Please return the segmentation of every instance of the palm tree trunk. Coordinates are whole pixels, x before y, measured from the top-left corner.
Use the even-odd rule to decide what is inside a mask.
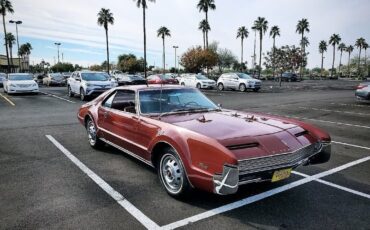
[[[272,60],[273,72],[273,76],[275,80],[275,36],[273,39],[273,56]]]
[[[361,55],[361,48],[360,46],[359,55],[358,68],[358,73],[360,73],[360,69]]]
[[[350,77],[350,60],[351,52],[349,52],[348,61],[348,77]]]
[[[165,73],[165,40],[164,36],[162,36],[163,46],[163,55],[162,53],[163,57],[162,56],[163,59],[163,73]]]
[[[12,55],[12,47],[10,43],[9,46],[10,58],[10,62],[13,68],[14,65]]]
[[[302,32],[301,43],[302,43],[301,46],[301,57],[303,57],[305,47],[304,46],[303,41],[304,35],[304,31]],[[301,63],[300,70],[300,80],[302,80],[303,68],[303,58]]]
[[[255,29],[254,43],[254,52],[253,59],[252,68],[255,69],[256,57],[256,31]]]
[[[205,51],[205,45],[206,47],[205,40],[205,31],[203,31],[203,48]]]
[[[331,77],[333,77],[334,68],[335,58],[335,43],[333,46],[333,59],[331,73]]]
[[[341,68],[342,53],[343,52],[341,49],[340,56],[340,61],[339,66],[338,70],[339,69],[338,71],[340,74]]]
[[[105,31],[106,33],[106,44],[107,58],[107,73],[109,74],[110,69],[109,58],[109,52],[108,37],[108,26]]]
[[[208,50],[208,30],[206,30],[206,47]],[[208,11],[205,12],[206,18],[207,25],[208,23],[209,25],[208,20]]]
[[[5,39],[6,54],[7,58],[7,71],[10,72],[10,68],[9,63],[10,65],[9,58],[9,54],[7,40]],[[2,15],[3,19],[3,23],[4,35],[4,39],[7,33],[6,31],[5,20],[5,14]]]
[[[320,78],[322,78],[323,68],[324,54],[323,56],[324,52],[322,52],[321,63],[321,67]]]
[[[145,13],[145,5],[142,5],[143,11],[143,26],[144,42],[144,64],[143,62],[144,68],[144,77],[147,78],[146,63],[146,28]]]
[[[243,38],[241,38],[241,65],[243,62]]]
[[[262,35],[263,37],[262,33],[262,29],[260,32],[260,49],[259,64],[259,70],[258,79],[260,79],[261,71],[262,69],[261,65],[262,51]]]
[[[364,65],[365,63],[365,69],[366,67],[367,62],[366,58],[367,60],[366,54],[366,50],[368,49],[364,49],[365,55],[365,61]]]

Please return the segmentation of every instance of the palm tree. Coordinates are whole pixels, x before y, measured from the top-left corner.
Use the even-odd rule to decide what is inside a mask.
[[[167,36],[171,36],[170,31],[169,29],[163,26],[161,27],[157,30],[157,36],[162,38],[163,44],[163,73],[165,73],[165,37]]]
[[[335,59],[335,46],[338,45],[341,40],[341,38],[338,34],[334,34],[330,37],[329,41],[329,45],[330,43],[333,47],[333,59],[331,73],[332,78],[333,76],[334,67]]]
[[[206,17],[205,19],[208,24],[209,24],[208,19],[208,11],[211,10],[215,10],[216,8],[215,1],[213,0],[199,0],[198,4],[197,5],[197,9],[198,7],[199,11],[203,11],[204,12]],[[208,50],[208,31],[205,32],[206,40],[206,47]]]
[[[306,46],[307,48],[309,44],[310,44],[308,38],[307,37],[303,37],[303,38],[300,42],[301,48],[302,46],[305,50]]]
[[[30,43],[25,43],[27,44],[22,44],[19,49],[18,54],[22,59],[24,64],[24,61],[25,63],[24,59],[31,54],[32,47]],[[23,68],[27,70],[28,70],[28,67]]]
[[[10,53],[10,62],[13,67],[12,51],[13,45],[14,43],[15,45],[16,38],[15,40],[15,36],[11,33],[7,33],[5,37],[6,43],[8,46]]]
[[[277,36],[280,36],[280,31],[279,27],[275,25],[276,26],[271,27],[270,33],[270,37],[274,38],[273,39],[273,56],[275,59],[275,55],[274,57],[276,47],[275,44],[275,40]],[[275,66],[273,66],[273,77],[275,77]],[[274,64],[274,61],[273,62]]]
[[[5,39],[6,33],[7,35],[5,21],[5,17],[7,13],[14,13],[14,10],[12,4],[9,0],[0,0],[0,12],[2,16],[3,21],[4,37],[6,50],[7,60],[7,69],[8,73],[10,71],[10,67],[9,65],[10,63],[9,58],[9,54],[7,40]]]
[[[206,47],[206,41],[205,36],[208,31],[211,30],[211,29],[208,23],[204,18],[199,24],[199,25],[198,29],[202,31],[203,35],[203,49],[207,48]]]
[[[296,32],[300,34],[301,34],[301,41],[303,41],[305,32],[310,32],[309,25],[309,23],[307,19],[303,18],[300,20],[299,20],[297,25],[296,26]],[[305,48],[306,47],[302,46],[304,44],[301,44],[301,55],[302,57],[305,52]],[[303,61],[301,64],[300,73],[300,77],[302,78],[303,65]]]
[[[253,57],[253,61],[252,65],[253,69],[255,69],[256,59],[256,36],[257,30],[255,26],[252,26],[251,28],[254,32],[254,50]]]
[[[143,26],[144,44],[144,76],[146,79],[147,75],[147,70],[146,65],[147,67],[146,56],[146,19],[145,10],[147,7],[147,1],[151,2],[155,2],[155,0],[133,0],[135,1],[138,8],[140,8],[140,6],[143,10]]]
[[[364,42],[365,44],[365,39],[361,37],[357,39],[355,45],[358,49],[359,47],[359,58],[358,67],[358,71],[360,71],[361,54],[361,53],[363,46]]]
[[[322,78],[323,69],[324,53],[325,52],[327,51],[327,45],[326,41],[322,40],[319,44],[319,51],[321,54],[321,76]]]
[[[268,28],[268,21],[263,17],[258,17],[256,21],[255,19],[254,26],[258,32],[259,30],[260,44],[260,48],[259,65],[259,69],[258,78],[260,78],[261,70],[262,69],[261,67],[262,49],[262,42],[263,36],[267,30]]]
[[[354,48],[352,45],[350,45],[346,48],[346,52],[347,51],[349,56],[348,57],[348,77],[350,77],[350,61],[351,53],[353,52]]]
[[[99,26],[103,26],[105,30],[106,40],[107,61],[107,73],[109,74],[110,65],[109,62],[109,53],[108,34],[108,24],[114,25],[114,20],[113,13],[111,13],[109,9],[102,8],[99,12],[97,16],[98,16],[98,18],[97,22]]]
[[[244,39],[246,39],[247,38],[249,34],[248,30],[245,26],[241,26],[240,28],[239,26],[237,33],[237,37],[235,38],[240,38],[241,40],[241,65],[243,62],[243,43]]]
[[[340,58],[339,69],[339,73],[341,70],[341,66],[342,64],[341,63],[343,50],[344,52],[346,49],[346,45],[344,43],[340,43],[338,46],[338,50],[340,51]]]
[[[362,48],[364,49],[365,57],[365,61],[364,65],[365,63],[365,68],[367,68],[366,63],[367,65],[366,61],[367,62],[366,58],[367,59],[366,55],[367,57],[366,53],[366,49],[367,50],[369,46],[367,42],[366,41],[363,43],[363,47]]]

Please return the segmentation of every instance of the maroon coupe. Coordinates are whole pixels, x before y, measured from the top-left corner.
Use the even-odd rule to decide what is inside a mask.
[[[306,123],[296,120],[256,113],[234,111],[218,107],[197,89],[166,85],[162,87],[154,85],[150,86],[128,86],[111,89],[92,101],[82,106],[78,113],[78,119],[86,128],[90,145],[95,148],[101,147],[106,143],[117,148],[157,169],[159,178],[163,186],[171,196],[182,196],[191,188],[197,188],[219,194],[231,194],[237,192],[239,186],[250,183],[266,181],[279,181],[290,176],[291,170],[301,165],[305,165],[323,163],[328,161],[331,153],[330,136],[326,132]]]

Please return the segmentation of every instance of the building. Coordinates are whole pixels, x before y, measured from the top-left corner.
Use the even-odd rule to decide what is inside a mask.
[[[18,58],[18,57],[10,59],[10,71],[13,72],[20,72],[22,69],[22,71],[30,69],[29,68],[29,57],[27,56],[23,58]],[[7,65],[8,67],[7,59],[6,55],[4,55],[0,54],[0,72],[7,72]]]

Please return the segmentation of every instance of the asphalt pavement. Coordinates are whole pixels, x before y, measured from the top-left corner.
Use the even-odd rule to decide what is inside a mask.
[[[268,113],[304,120],[328,131],[333,139],[331,160],[325,164],[297,168],[295,173],[288,179],[277,183],[262,183],[243,186],[237,194],[226,196],[219,196],[198,191],[194,192],[186,200],[177,200],[167,195],[160,183],[154,170],[130,156],[111,147],[96,151],[89,146],[84,128],[77,121],[77,110],[83,104],[77,97],[69,98],[65,87],[40,88],[41,93],[37,95],[6,95],[0,88],[0,229],[145,229],[145,227],[168,229],[174,228],[197,229],[370,229],[370,103],[357,101],[354,96],[354,88],[359,82],[341,81],[306,81],[295,83],[283,83],[283,88],[276,89],[276,83],[266,82],[260,93],[208,90],[202,91],[211,99],[225,108]],[[53,138],[60,146],[52,142],[46,135]],[[77,161],[67,157],[72,155]],[[116,193],[105,188],[113,188]]]

